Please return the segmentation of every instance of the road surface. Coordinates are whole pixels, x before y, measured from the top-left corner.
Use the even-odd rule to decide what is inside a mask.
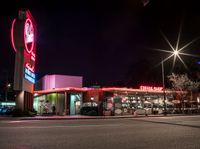
[[[0,149],[200,149],[200,116],[180,116],[178,117],[154,117],[134,118],[112,119],[99,119],[67,120],[30,120],[18,121],[14,120],[0,121]]]

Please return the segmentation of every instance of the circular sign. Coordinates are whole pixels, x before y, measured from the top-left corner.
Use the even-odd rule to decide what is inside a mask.
[[[124,108],[124,112],[127,113],[128,111],[128,109],[126,108]]]
[[[110,109],[114,106],[113,105],[112,103],[107,103],[107,108]]]
[[[116,109],[115,112],[117,114],[121,114],[122,112],[122,110],[120,109]]]
[[[32,21],[28,18],[29,19],[26,19],[24,26],[24,39],[25,49],[29,54],[33,51],[34,45],[34,29]]]

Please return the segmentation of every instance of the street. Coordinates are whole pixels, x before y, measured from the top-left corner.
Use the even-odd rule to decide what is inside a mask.
[[[133,118],[109,119],[93,119],[71,120],[8,120],[0,121],[0,149],[108,149],[157,149],[200,149],[200,116],[177,116],[175,117],[155,117]]]

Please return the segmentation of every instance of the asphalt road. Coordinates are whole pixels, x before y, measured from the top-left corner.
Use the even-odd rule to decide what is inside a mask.
[[[106,148],[113,149],[200,149],[200,116],[184,117],[164,117],[156,118],[152,117],[142,118],[106,119],[72,120],[40,120],[10,121],[0,121],[0,149],[108,149]]]

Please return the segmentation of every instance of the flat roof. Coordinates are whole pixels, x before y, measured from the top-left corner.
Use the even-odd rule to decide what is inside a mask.
[[[110,92],[124,92],[131,93],[129,92],[144,93],[164,93],[164,91],[162,90],[146,90],[130,88],[127,88],[123,87],[125,88],[111,87],[95,88],[89,88],[85,87],[81,88],[75,87],[68,87],[66,88],[58,88],[46,90],[34,91],[35,94],[42,94],[55,93],[60,92],[75,91],[86,92],[92,90],[111,91]],[[188,93],[185,91],[181,91],[167,90],[166,88],[165,93]]]

